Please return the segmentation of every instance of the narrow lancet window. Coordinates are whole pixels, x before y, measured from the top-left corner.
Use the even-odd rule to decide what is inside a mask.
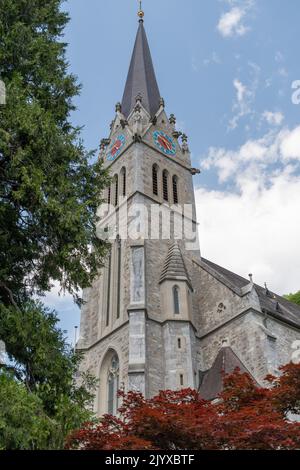
[[[113,415],[117,415],[118,405],[118,399],[119,377],[119,360],[117,356],[118,355],[114,355],[111,362],[108,373],[108,381],[107,385],[108,389],[107,398],[108,396],[107,408],[108,414]]]
[[[127,188],[126,175],[126,168],[123,168],[121,172],[122,178],[122,196],[125,197],[126,197]]]
[[[177,176],[174,175],[173,178],[173,200],[174,204],[178,204],[179,200],[178,202],[178,180]]]
[[[163,176],[163,198],[167,203],[169,200],[168,181],[168,172],[165,170],[164,169]]]
[[[110,246],[108,256],[108,261],[107,284],[107,302],[106,321],[106,326],[109,326],[110,320],[110,304],[111,284],[111,276],[112,256],[112,251]]]
[[[114,205],[117,206],[118,206],[119,196],[119,190],[118,177],[116,174],[114,179],[115,193],[115,198]]]
[[[153,193],[154,195],[158,196],[158,169],[157,165],[153,165],[152,171],[152,175]]]
[[[122,251],[121,240],[119,236],[117,238],[117,252],[118,262],[117,285],[117,319],[121,318],[120,317],[120,306],[121,286],[121,259]]]
[[[179,288],[176,286],[174,286],[173,289],[173,295],[174,313],[176,314],[180,314],[180,310],[179,295]]]

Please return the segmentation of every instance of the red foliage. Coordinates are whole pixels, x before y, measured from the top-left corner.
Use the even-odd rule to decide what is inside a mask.
[[[300,413],[300,365],[289,364],[281,369],[282,374],[278,377],[267,377],[271,388],[259,388],[247,374],[242,374],[237,371],[233,374],[224,378],[224,390],[217,402],[205,402],[196,391],[188,389],[174,392],[166,390],[148,401],[139,393],[130,392],[126,394],[120,391],[122,402],[118,418],[107,415],[96,423],[88,423],[80,430],[73,432],[68,439],[67,448],[72,449],[97,450],[164,450],[259,449],[300,449],[300,423],[289,421],[287,412]]]

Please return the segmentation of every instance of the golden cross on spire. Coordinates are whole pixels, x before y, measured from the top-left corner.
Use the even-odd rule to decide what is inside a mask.
[[[142,2],[143,1],[139,0],[139,8],[138,15],[140,19],[140,21],[143,21],[144,13],[144,11],[142,9]]]

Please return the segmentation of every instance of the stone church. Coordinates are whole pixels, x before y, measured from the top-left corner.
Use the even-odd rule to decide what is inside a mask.
[[[121,386],[127,390],[139,390],[148,398],[165,389],[196,388],[207,399],[215,399],[222,388],[222,372],[230,373],[237,367],[250,373],[258,383],[262,383],[265,376],[277,370],[279,365],[290,362],[295,341],[300,339],[300,308],[263,287],[255,284],[252,277],[244,278],[202,257],[198,243],[193,178],[199,171],[192,167],[187,136],[177,130],[175,115],[167,116],[158,86],[144,26],[144,14],[140,10],[138,30],[122,101],[116,105],[115,118],[111,124],[109,137],[101,141],[100,157],[111,174],[111,183],[104,196],[105,200],[100,208],[99,236],[107,235],[110,245],[109,253],[98,278],[91,287],[84,292],[84,303],[81,314],[80,338],[76,348],[85,354],[81,369],[90,371],[100,381],[94,406],[96,414],[116,413],[118,405],[117,391]]]

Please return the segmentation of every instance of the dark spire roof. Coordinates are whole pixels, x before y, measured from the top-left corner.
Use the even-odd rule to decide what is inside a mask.
[[[158,110],[160,105],[160,95],[147,38],[143,24],[143,20],[140,20],[136,39],[128,75],[122,102],[122,112],[125,116],[127,118],[134,107],[136,97],[140,94],[142,97],[142,104],[152,117],[154,116]]]

